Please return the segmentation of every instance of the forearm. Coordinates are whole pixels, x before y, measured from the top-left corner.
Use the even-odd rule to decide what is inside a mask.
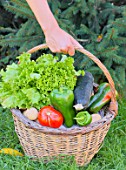
[[[75,51],[75,47],[78,48],[83,48],[73,37],[59,27],[59,26],[50,9],[48,4],[47,0],[26,0],[34,14],[43,31],[45,35],[45,37],[46,43],[51,51],[55,53],[61,53],[68,54],[72,56],[74,55]]]
[[[47,0],[26,0],[33,12],[35,16],[43,31],[45,33],[53,27],[58,27],[58,24],[51,11],[47,2]]]

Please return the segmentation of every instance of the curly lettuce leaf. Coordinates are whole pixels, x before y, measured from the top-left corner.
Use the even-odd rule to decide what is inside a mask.
[[[18,57],[19,61],[20,64],[17,64],[13,63],[12,65],[8,65],[5,71],[3,70],[0,71],[1,78],[0,87],[0,103],[4,106],[2,107],[13,108],[26,108],[35,107],[39,109],[43,106],[48,105],[50,104],[50,100],[49,98],[50,92],[54,89],[59,88],[64,85],[68,87],[72,90],[73,90],[76,84],[77,79],[77,75],[84,74],[84,71],[76,71],[73,64],[75,60],[71,57],[66,57],[64,54],[59,62],[58,57],[55,57],[51,54],[44,54],[39,57],[36,61],[30,59],[31,55],[28,53],[24,53]]]

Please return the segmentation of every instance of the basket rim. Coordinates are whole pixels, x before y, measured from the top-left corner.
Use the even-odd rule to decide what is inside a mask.
[[[109,124],[114,118],[114,114],[109,109],[108,107],[106,114],[103,118],[98,121],[92,123],[87,126],[79,127],[81,126],[75,125],[70,128],[68,128],[64,126],[62,126],[58,128],[54,128],[43,126],[38,123],[34,121],[30,120],[23,115],[19,109],[14,109],[14,108],[10,110],[12,112],[13,118],[15,117],[25,125],[25,127],[36,131],[39,131],[46,134],[57,135],[70,135],[85,134],[98,129],[102,128],[105,124]]]

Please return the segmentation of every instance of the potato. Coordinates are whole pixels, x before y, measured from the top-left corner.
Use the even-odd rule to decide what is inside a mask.
[[[101,118],[100,114],[96,114],[98,113],[90,115],[92,116],[92,122],[90,123],[93,123],[101,119]]]
[[[28,109],[23,112],[24,116],[25,116],[29,119],[32,120],[36,120],[38,117],[38,110],[36,108],[32,107],[33,108]]]

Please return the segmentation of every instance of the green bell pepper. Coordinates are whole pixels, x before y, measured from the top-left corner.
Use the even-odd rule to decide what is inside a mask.
[[[75,111],[73,107],[74,97],[73,91],[67,88],[67,87],[63,87],[59,89],[54,89],[50,94],[50,100],[53,107],[57,110],[61,112],[64,118],[64,123],[66,126],[67,127],[71,127],[74,123],[74,119],[73,119],[75,116]]]

